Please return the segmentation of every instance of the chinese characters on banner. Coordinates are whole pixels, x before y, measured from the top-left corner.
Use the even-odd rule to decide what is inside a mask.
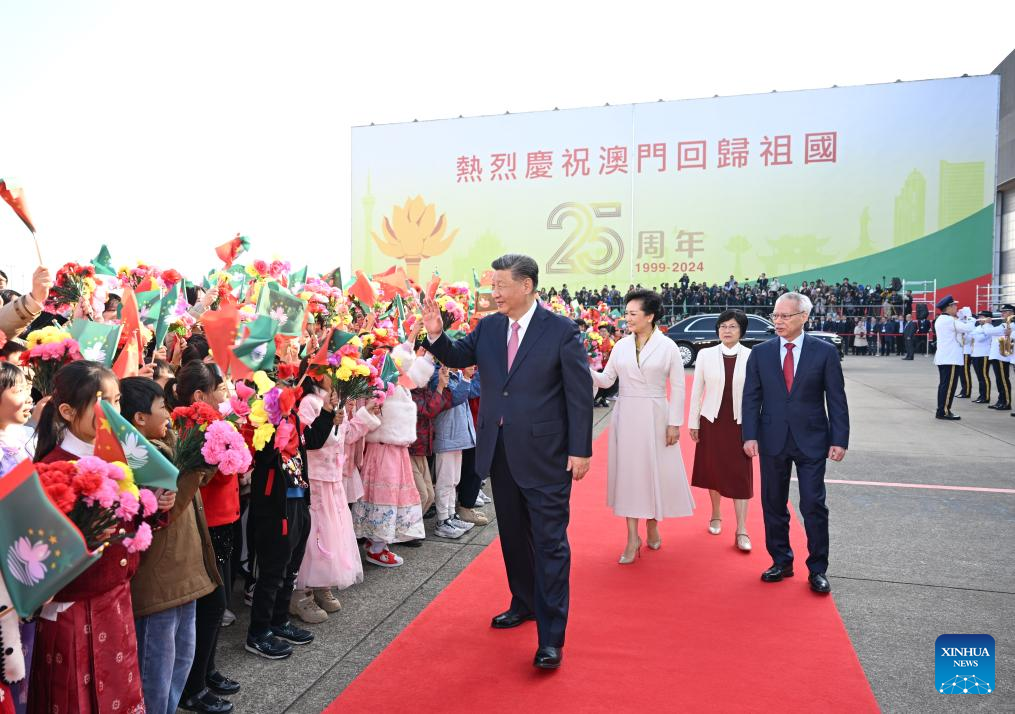
[[[456,182],[464,183],[571,178],[581,176],[676,171],[719,169],[739,169],[755,165],[766,167],[799,164],[837,163],[837,131],[805,133],[802,140],[789,134],[765,135],[753,142],[746,137],[725,137],[711,145],[705,140],[688,140],[670,144],[666,142],[640,143],[632,153],[627,146],[600,146],[596,166],[590,165],[595,155],[588,147],[567,148],[558,153],[547,149],[526,152],[494,153],[485,159],[476,155],[461,155],[456,158]]]
[[[705,250],[704,232],[680,229],[672,240],[667,241],[665,232],[660,230],[638,231],[634,268],[636,273],[656,273],[673,272],[688,273],[704,271],[703,254]]]

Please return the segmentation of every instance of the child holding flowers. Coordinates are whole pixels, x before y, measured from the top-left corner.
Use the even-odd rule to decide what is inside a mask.
[[[238,692],[241,685],[218,672],[215,658],[221,621],[228,604],[228,591],[224,586],[230,572],[233,542],[232,535],[233,525],[239,518],[239,489],[237,475],[216,470],[210,479],[206,473],[201,479],[200,495],[205,512],[206,524],[214,552],[219,575],[214,591],[197,598],[195,611],[195,656],[182,695],[181,708],[196,711],[212,710],[229,711],[232,705],[220,697]],[[197,421],[214,423],[219,418],[219,405],[226,400],[227,390],[224,381],[216,368],[197,359],[185,363],[167,383],[164,393],[167,407],[171,409],[178,430],[187,430]],[[182,450],[178,441],[174,450],[174,464],[184,472],[196,469],[204,471],[205,461],[192,449]]]
[[[297,573],[301,566],[310,528],[308,467],[308,450],[317,450],[325,445],[337,421],[338,397],[332,392],[312,423],[304,424],[299,415],[298,404],[302,394],[301,386],[289,386],[286,382],[298,372],[298,364],[283,363],[278,366],[280,384],[274,384],[262,373],[255,374],[259,394],[263,397],[265,412],[274,429],[273,437],[256,452],[251,482],[250,516],[254,535],[253,548],[258,570],[252,601],[250,622],[245,647],[248,652],[270,659],[284,659],[292,654],[291,644],[304,645],[313,641],[313,634],[292,624],[289,619],[290,605]]]
[[[205,518],[199,490],[200,483],[214,474],[211,468],[193,468],[179,473],[175,498],[164,503],[168,506],[162,527],[154,531],[152,547],[142,554],[140,565],[131,583],[141,676],[146,708],[149,714],[171,714],[176,711],[194,659],[196,636],[196,600],[215,591],[220,584],[220,577]],[[171,459],[173,434],[169,429],[170,415],[162,388],[152,379],[132,376],[121,381],[121,414],[166,457]]]
[[[0,362],[0,479],[30,455],[25,446],[29,434],[25,425],[31,416],[32,404],[29,384],[22,371],[16,366],[7,362]],[[34,633],[34,623],[0,622],[0,626],[5,628],[2,634],[3,647],[11,651],[0,651],[0,699],[5,698],[11,710],[24,711],[27,700],[27,678],[30,673],[25,665],[30,665]]]
[[[138,566],[140,556],[121,542],[114,542],[104,549],[101,559],[55,596],[38,621],[28,701],[29,712],[144,712],[144,706],[129,583]],[[63,367],[54,375],[52,396],[40,415],[36,461],[43,463],[80,460],[94,455],[94,410],[97,392],[107,401],[118,406],[120,398],[119,384],[112,372],[95,362],[77,361]]]
[[[382,404],[380,427],[366,435],[362,472],[364,494],[361,500],[353,504],[352,511],[357,536],[368,539],[365,561],[383,567],[399,567],[403,562],[402,558],[391,551],[388,546],[393,543],[411,541],[425,538],[420,496],[415,483],[408,447],[417,440],[417,408],[408,388],[401,385],[391,385]],[[435,367],[426,357],[417,358],[410,349],[415,336],[407,345],[396,348],[391,354],[400,372],[405,373],[413,385],[426,385]]]
[[[289,611],[307,622],[322,621],[341,607],[331,588],[342,590],[363,580],[362,565],[343,480],[347,443],[357,441],[381,424],[377,416],[381,407],[372,401],[369,406],[354,411],[351,402],[334,414],[340,428],[332,430],[321,449],[308,451],[308,470],[311,523],[307,546],[297,579],[297,589]],[[325,374],[318,383],[311,379],[304,380],[303,386],[305,393],[299,405],[299,417],[303,423],[313,423],[323,409],[326,397],[333,391],[331,378]]]

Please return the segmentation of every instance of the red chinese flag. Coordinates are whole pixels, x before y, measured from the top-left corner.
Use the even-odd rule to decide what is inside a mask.
[[[215,251],[217,255],[225,264],[226,269],[231,267],[236,258],[249,247],[249,240],[245,237],[237,233],[236,237],[216,247]]]
[[[17,186],[10,186],[5,179],[0,179],[0,198],[4,199],[33,234],[36,232],[25,202],[23,189]]]
[[[124,289],[122,299],[121,319],[122,323],[122,334],[126,336],[125,344],[113,366],[113,370],[117,377],[121,379],[131,376],[136,376],[142,359],[144,345],[141,333],[141,323],[137,301],[134,291],[129,287]]]
[[[435,272],[434,272],[430,281],[427,286],[426,291],[427,298],[431,301],[435,299],[437,290],[441,282],[440,276]]]
[[[480,278],[480,286],[485,286],[492,287],[494,278],[494,270],[485,270]]]
[[[377,273],[373,275],[373,280],[379,282],[381,286],[382,298],[386,301],[391,301],[397,295],[407,296],[408,292],[406,286],[408,279],[406,274],[401,267],[393,266],[382,273]]]
[[[94,407],[94,426],[95,432],[94,455],[109,463],[118,461],[124,463],[128,463],[121,444],[114,433],[110,424],[103,411],[101,404],[101,396],[96,401]]]
[[[331,343],[332,337],[334,332],[334,328],[329,328],[320,343],[320,347],[308,362],[309,365],[327,365],[328,361],[328,349]]]
[[[147,292],[156,290],[160,290],[160,286],[150,274],[141,281],[134,292]]]
[[[354,284],[348,289],[348,293],[359,300],[367,309],[372,308],[376,301],[377,297],[373,287],[361,270],[355,270],[356,280]]]
[[[239,315],[235,302],[221,301],[219,309],[205,312],[200,319],[214,360],[220,369],[223,375],[229,374],[231,368],[235,371],[238,360],[233,359],[231,349],[235,343],[239,320]]]

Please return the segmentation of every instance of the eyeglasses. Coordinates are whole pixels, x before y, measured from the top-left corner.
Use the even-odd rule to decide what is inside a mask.
[[[797,315],[804,314],[804,311],[798,311],[798,312],[786,314],[787,313],[772,313],[771,318],[772,316],[773,321],[785,321]]]

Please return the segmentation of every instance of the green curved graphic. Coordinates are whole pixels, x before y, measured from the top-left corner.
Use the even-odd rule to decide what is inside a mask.
[[[991,266],[994,207],[992,203],[964,219],[943,229],[903,245],[856,259],[777,277],[786,284],[796,285],[803,281],[822,279],[833,282],[846,277],[859,283],[880,282],[883,276],[888,278],[897,277],[909,280],[922,280],[937,278],[939,285],[954,285],[984,275],[984,266]]]

